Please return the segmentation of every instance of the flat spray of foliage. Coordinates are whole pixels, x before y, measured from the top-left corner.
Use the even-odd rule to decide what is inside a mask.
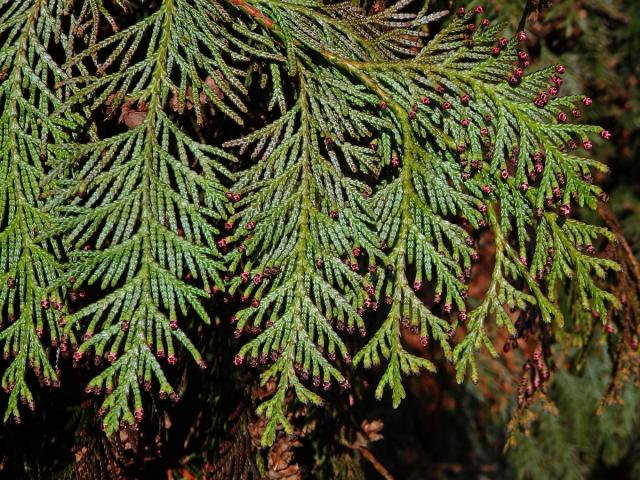
[[[216,317],[215,296],[234,295],[236,333],[241,342],[235,363],[263,364],[261,381],[274,383],[273,392],[257,409],[267,420],[262,442],[271,444],[279,427],[289,431],[285,398],[292,392],[300,402],[321,404],[324,390],[349,387],[347,372],[354,367],[381,367],[376,397],[390,391],[394,406],[405,397],[404,376],[435,369],[434,363],[404,342],[406,334],[418,335],[423,346],[434,344],[455,367],[459,381],[479,378],[474,354],[481,347],[496,355],[490,324],[517,336],[512,310],[527,310],[554,330],[564,326],[557,293],[569,283],[577,290],[578,306],[606,324],[607,310],[618,302],[600,280],[618,265],[597,255],[593,243],[610,232],[572,218],[574,208],[595,208],[602,190],[591,182],[591,171],[607,169],[588,156],[593,138],[610,136],[599,127],[569,122],[590,99],[558,96],[564,70],[560,66],[525,74],[529,56],[520,47],[525,38],[501,38],[502,27],[482,19],[482,9],[431,13],[427,3],[418,11],[405,1],[367,13],[351,4],[296,0],[160,0],[151,14],[141,15],[140,2],[120,0],[25,0],[0,6],[0,171],[0,302],[2,325],[0,337],[8,361],[1,383],[10,394],[5,418],[19,417],[19,401],[32,402],[33,378],[57,385],[56,361],[69,350],[77,363],[88,353],[107,360],[86,390],[106,393],[100,410],[107,433],[143,418],[143,389],[178,397],[164,371],[185,353],[205,367],[201,355],[185,332],[194,320],[208,324]],[[495,261],[488,289],[479,303],[468,300],[468,287],[481,231],[495,243]],[[127,8],[129,25],[117,26],[112,13]],[[356,351],[344,334],[358,331],[364,338]],[[445,22],[436,35],[429,34],[433,22]]]

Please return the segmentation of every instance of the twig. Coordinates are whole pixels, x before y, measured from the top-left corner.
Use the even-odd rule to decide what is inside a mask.
[[[370,450],[365,447],[360,446],[357,449],[373,466],[380,475],[386,480],[394,480],[394,478],[391,474],[375,457]]]
[[[523,31],[525,27],[527,20],[528,17],[531,12],[533,5],[536,0],[525,0],[525,7],[521,18],[518,27],[518,31]]]
[[[599,202],[597,210],[598,213],[605,223],[613,232],[616,236],[616,239],[624,255],[625,261],[631,269],[632,273],[635,278],[636,282],[640,283],[640,265],[632,249],[625,238],[623,234],[618,220],[615,214],[608,205],[601,202]]]

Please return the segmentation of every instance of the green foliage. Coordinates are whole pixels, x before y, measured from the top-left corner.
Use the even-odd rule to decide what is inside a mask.
[[[40,185],[46,173],[44,166],[49,160],[54,145],[68,140],[72,123],[66,116],[52,115],[65,101],[65,90],[52,91],[51,84],[67,80],[67,75],[48,53],[48,49],[65,40],[59,33],[56,23],[65,2],[36,0],[4,3],[0,9],[0,34],[2,41],[0,52],[0,170],[0,320],[5,325],[0,334],[4,358],[12,358],[2,377],[2,387],[10,393],[4,419],[20,418],[19,403],[26,403],[33,409],[34,399],[27,381],[29,372],[48,385],[60,383],[51,350],[59,344],[62,332],[60,326],[63,290],[52,286],[64,268],[59,261],[60,249],[56,242],[41,238],[52,226],[52,220],[44,205],[45,193]]]
[[[246,272],[261,287],[249,286],[244,292],[261,300],[238,315],[240,330],[251,315],[253,328],[262,326],[263,317],[267,328],[239,353],[264,362],[271,351],[277,360],[262,378],[279,377],[278,393],[262,408],[268,417],[284,424],[284,415],[273,403],[281,404],[286,390],[292,385],[301,401],[318,401],[298,381],[310,373],[318,380],[342,379],[321,354],[327,342],[329,354],[343,346],[327,322],[357,326],[355,281],[343,281],[335,269],[340,256],[357,271],[349,245],[387,263],[389,275],[371,267],[369,296],[386,300],[391,306],[383,324],[353,360],[368,366],[389,362],[375,394],[380,398],[386,385],[392,390],[394,406],[405,396],[401,375],[435,368],[431,362],[406,350],[401,341],[400,325],[413,326],[425,343],[433,337],[457,366],[460,381],[469,367],[477,380],[474,351],[483,345],[495,352],[483,324],[492,315],[498,324],[514,331],[502,305],[524,308],[528,304],[537,305],[545,321],[562,322],[554,291],[569,275],[576,276],[584,307],[606,316],[606,304],[617,300],[595,283],[616,263],[588,255],[577,248],[607,232],[576,221],[565,221],[552,209],[542,210],[560,187],[562,203],[595,206],[600,190],[583,177],[592,168],[604,169],[600,164],[568,152],[563,146],[575,140],[587,144],[588,134],[601,131],[596,127],[566,124],[556,119],[562,111],[576,108],[582,97],[558,98],[543,110],[533,104],[532,97],[547,87],[553,68],[533,74],[514,87],[507,81],[517,58],[516,41],[511,41],[496,59],[490,52],[498,39],[499,27],[490,27],[475,34],[470,49],[459,39],[475,16],[469,14],[453,20],[412,59],[396,59],[392,49],[367,48],[368,38],[336,55],[302,37],[294,48],[313,51],[315,78],[330,78],[341,91],[314,86],[303,66],[295,68],[299,86],[293,107],[274,123],[228,146],[260,143],[253,156],[262,155],[258,165],[246,171],[238,186],[246,196],[237,213],[252,227],[241,233],[251,269]],[[332,163],[322,158],[322,133],[328,158],[333,160],[333,181],[345,184],[339,175],[354,165],[353,147],[347,136],[358,131],[352,123],[363,116],[357,103],[364,103],[375,120],[367,118],[367,123],[378,126],[371,142],[382,166],[399,163],[398,173],[382,181],[371,200],[375,231],[389,251],[381,255],[352,232],[354,227],[366,226],[371,222],[352,220],[354,208],[363,203],[358,196],[324,180]],[[470,268],[473,242],[459,222],[475,229],[488,222],[496,238],[497,261],[489,293],[480,305],[466,313],[464,273]],[[448,336],[456,326],[446,315],[455,307],[469,320],[466,336],[452,351]],[[416,293],[424,282],[434,285],[435,297],[444,300],[444,315],[433,312]],[[537,184],[526,189],[536,156],[544,155],[545,166]],[[311,273],[319,267],[336,279],[341,291],[333,293],[325,279]],[[316,15],[314,22],[324,22],[323,33],[337,29],[335,20]],[[548,263],[549,251],[552,260],[545,290],[539,286],[540,275]],[[281,274],[272,281],[262,277],[272,262]],[[308,331],[300,338],[298,319],[287,312],[293,307]],[[414,28],[427,22],[428,18],[404,16]],[[315,199],[325,202],[323,216],[316,216]],[[340,104],[344,113],[314,108],[318,104],[327,109]],[[264,194],[255,196],[245,186],[259,187]],[[368,172],[371,154],[359,159]],[[316,174],[305,162],[317,158]],[[326,260],[327,245],[338,254]],[[350,297],[352,310],[348,313],[344,292]],[[314,295],[315,309],[303,299]],[[283,14],[275,10],[266,16],[277,19]],[[306,171],[315,182],[309,190]],[[319,350],[312,349],[315,332]],[[304,263],[295,265],[304,252]],[[526,249],[534,241],[535,251]]]
[[[604,467],[616,465],[629,455],[633,458],[633,444],[638,426],[639,399],[637,389],[629,388],[624,392],[625,405],[616,406],[606,410],[601,416],[593,415],[607,385],[607,374],[611,367],[605,356],[592,352],[593,357],[587,362],[582,371],[574,374],[560,372],[554,381],[551,394],[559,410],[559,415],[546,414],[530,436],[523,437],[516,448],[509,453],[508,460],[517,473],[516,478],[521,479],[539,478],[543,479],[564,478],[578,479],[589,478]]]
[[[406,345],[403,329],[419,335],[423,346],[433,340],[463,380],[468,371],[477,382],[476,350],[484,347],[496,357],[490,323],[516,334],[508,309],[531,310],[555,330],[564,326],[557,292],[571,281],[583,310],[593,312],[605,323],[610,306],[619,304],[603,280],[618,264],[596,255],[592,244],[599,238],[614,239],[607,230],[570,218],[572,206],[595,209],[601,189],[590,181],[592,171],[607,171],[603,164],[575,152],[578,144],[589,150],[599,127],[566,122],[585,100],[580,96],[556,97],[562,69],[551,67],[524,76],[527,54],[512,40],[500,38],[503,25],[487,25],[474,10],[452,16],[434,37],[428,31],[445,13],[410,12],[408,0],[372,13],[352,5],[300,0],[163,0],[149,15],[132,15],[126,28],[117,26],[111,9],[138,6],[93,0],[65,9],[54,1],[4,7],[2,59],[7,73],[3,91],[2,158],[5,223],[2,232],[3,276],[15,279],[17,296],[3,283],[2,297],[7,314],[20,307],[16,323],[1,333],[7,345],[21,337],[19,355],[2,383],[14,387],[8,415],[16,413],[16,396],[30,398],[22,373],[29,360],[52,381],[56,375],[36,334],[46,320],[53,344],[61,335],[52,310],[39,308],[44,297],[56,303],[87,288],[89,297],[67,316],[64,341],[72,344],[76,363],[88,352],[109,362],[88,384],[87,391],[107,391],[101,409],[107,433],[143,418],[143,388],[158,382],[160,395],[177,397],[161,361],[176,364],[179,344],[202,366],[201,354],[186,334],[194,319],[208,324],[214,316],[209,299],[217,290],[240,295],[235,336],[255,335],[241,346],[235,363],[269,364],[262,372],[262,385],[276,385],[257,411],[268,420],[261,441],[272,444],[280,427],[292,432],[285,404],[290,391],[302,403],[321,404],[323,398],[312,387],[348,386],[348,363],[384,369],[375,396],[390,390],[394,407],[406,396],[403,376],[436,369],[435,363]],[[477,239],[489,229],[497,251],[489,289],[477,305],[468,300],[468,287]],[[358,351],[340,331],[367,333],[368,309],[379,311],[380,323]],[[60,67],[46,52],[57,42]],[[45,210],[41,197],[41,185],[52,191]],[[64,267],[57,261],[59,240],[63,247]]]
[[[153,379],[158,381],[161,395],[175,395],[156,356],[176,363],[175,341],[184,346],[199,364],[202,357],[180,327],[193,314],[206,323],[211,320],[202,303],[215,288],[225,288],[219,274],[225,268],[216,244],[217,222],[231,211],[223,183],[233,177],[227,166],[233,159],[220,148],[202,143],[184,128],[181,114],[192,107],[197,124],[203,123],[203,107],[211,104],[241,124],[240,114],[247,109],[239,96],[246,93],[240,69],[229,62],[243,63],[245,53],[254,49],[241,43],[243,36],[257,42],[262,37],[236,25],[237,37],[220,33],[229,19],[224,9],[211,9],[211,2],[164,1],[158,11],[98,42],[81,37],[89,46],[67,60],[67,66],[80,72],[74,80],[78,89],[65,106],[103,114],[105,105],[112,116],[121,111],[120,119],[128,129],[85,144],[68,145],[68,165],[75,167],[73,176],[58,196],[64,243],[71,258],[66,280],[74,279],[74,288],[96,284],[100,294],[68,319],[68,332],[82,325],[84,340],[73,358],[77,360],[90,348],[112,363],[87,386],[91,390],[105,389],[109,392],[103,404],[107,433],[117,430],[121,418],[132,424],[135,416],[128,403],[132,398],[136,416],[143,414],[139,382],[149,388]],[[238,48],[239,53],[226,47],[227,41]],[[166,111],[169,104],[176,113]]]

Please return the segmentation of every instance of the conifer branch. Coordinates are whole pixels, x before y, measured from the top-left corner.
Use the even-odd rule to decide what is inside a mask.
[[[313,78],[323,78],[322,71],[310,71],[301,61],[296,67],[299,89],[295,104],[280,119],[249,136],[226,144],[245,148],[257,141],[252,156],[262,155],[261,160],[240,179],[233,191],[244,199],[238,203],[238,212],[228,223],[238,225],[237,233],[225,241],[243,243],[229,256],[233,269],[243,261],[243,271],[231,285],[231,292],[245,284],[242,295],[247,299],[253,295],[252,306],[237,314],[237,336],[250,325],[250,331],[263,333],[243,346],[235,361],[241,364],[247,355],[254,364],[265,363],[270,355],[274,363],[263,375],[263,383],[274,377],[279,378],[276,395],[259,408],[270,419],[263,436],[264,443],[272,443],[278,423],[287,426],[284,411],[284,394],[291,387],[303,402],[320,403],[320,398],[301,383],[312,375],[313,384],[328,389],[334,380],[346,388],[348,383],[342,373],[331,364],[338,354],[349,364],[350,355],[335,329],[366,332],[358,309],[364,301],[365,279],[358,274],[360,251],[378,251],[361,192],[369,191],[364,185],[343,175],[337,154],[354,170],[377,170],[376,159],[372,150],[349,143],[343,130],[348,121],[340,112],[318,102],[319,93],[338,93],[338,87],[354,88],[336,78],[311,83]],[[362,131],[359,136],[368,134],[364,122],[371,119],[354,111],[350,132]],[[330,124],[319,125],[317,120],[328,114],[335,115]],[[288,138],[277,148],[273,147],[283,134]],[[352,93],[357,100],[363,94],[354,89]]]
[[[494,356],[493,326],[518,334],[506,309],[528,311],[555,330],[564,327],[557,291],[571,281],[583,308],[606,321],[607,312],[619,302],[600,282],[618,264],[597,256],[593,245],[599,238],[614,239],[608,231],[570,218],[574,207],[594,208],[603,191],[592,183],[591,172],[607,167],[574,151],[592,149],[591,135],[610,136],[598,127],[570,122],[591,99],[559,96],[563,66],[525,75],[529,55],[518,47],[524,32],[511,40],[501,37],[502,27],[479,17],[483,9],[461,10],[431,39],[426,27],[447,13],[407,13],[408,0],[367,13],[348,3],[288,0],[162,0],[154,11],[121,29],[107,2],[33,1],[1,7],[0,30],[9,39],[0,50],[0,64],[8,76],[0,88],[4,108],[0,118],[3,222],[0,234],[0,259],[4,259],[0,307],[17,320],[0,334],[6,350],[18,353],[2,382],[13,389],[8,415],[17,415],[16,398],[32,399],[23,378],[29,361],[50,382],[58,380],[47,349],[60,341],[75,348],[76,363],[89,353],[110,362],[89,384],[86,390],[107,392],[101,411],[107,433],[143,418],[141,383],[148,390],[157,382],[161,396],[177,397],[158,358],[176,363],[179,343],[202,366],[202,357],[187,335],[191,317],[210,323],[209,298],[215,290],[241,295],[235,336],[252,335],[240,348],[235,363],[265,364],[261,380],[278,386],[258,410],[268,421],[261,441],[271,444],[279,427],[291,432],[286,410],[290,391],[303,403],[322,403],[314,387],[348,386],[346,364],[383,365],[384,371],[375,393],[379,399],[389,387],[394,407],[404,398],[403,376],[437,368],[433,362],[408,347],[404,335],[416,334],[425,348],[431,340],[455,366],[459,382],[469,369],[477,381],[476,350],[485,346]],[[466,295],[477,242],[487,227],[497,250],[489,289],[473,308]],[[381,324],[358,352],[351,352],[341,330],[366,336],[366,310],[381,311]],[[233,121],[242,134],[223,143],[218,128],[210,136],[202,126]],[[58,324],[67,290],[70,301],[88,290],[88,297],[73,307],[63,337]],[[61,46],[67,61],[58,67],[46,51],[54,43]],[[260,126],[254,125],[252,107],[261,104],[268,109]],[[69,33],[50,27],[59,16],[68,17]],[[271,93],[263,102],[251,96],[261,89]],[[49,345],[37,338],[46,328]]]
[[[53,34],[55,18],[63,8],[62,2],[34,0],[21,2],[9,2],[0,7],[0,34],[5,39],[0,51],[0,111],[0,313],[0,320],[9,322],[0,333],[4,359],[12,358],[2,377],[2,388],[10,393],[4,418],[20,420],[19,404],[23,403],[34,409],[34,397],[28,384],[29,371],[40,381],[48,385],[59,385],[59,379],[53,351],[60,345],[62,333],[59,324],[64,322],[63,289],[52,287],[62,270],[59,246],[55,240],[43,239],[43,235],[53,226],[53,220],[44,206],[45,193],[40,185],[45,175],[45,169],[54,153],[54,144],[68,139],[67,131],[74,124],[70,118],[50,116],[63,100],[63,91],[52,91],[51,85],[65,79],[65,75],[46,50],[60,39]]]
[[[246,95],[241,70],[230,62],[246,62],[248,53],[257,54],[257,48],[241,41],[270,43],[239,23],[233,25],[236,37],[225,34],[238,51],[233,51],[220,37],[222,25],[231,25],[229,16],[223,9],[212,9],[209,1],[164,0],[155,13],[95,43],[89,35],[86,48],[69,59],[67,67],[77,69],[81,75],[75,78],[76,90],[65,106],[68,110],[80,108],[115,115],[127,130],[85,145],[68,145],[71,166],[77,173],[57,195],[57,210],[64,219],[60,228],[71,257],[66,279],[76,290],[90,285],[98,295],[69,318],[68,333],[83,328],[83,340],[73,357],[78,362],[90,349],[98,357],[105,356],[111,364],[86,387],[96,393],[104,388],[108,394],[101,407],[107,433],[117,430],[121,419],[130,424],[143,418],[140,383],[150,390],[153,380],[158,382],[161,395],[176,396],[155,357],[166,358],[169,364],[177,363],[176,342],[186,348],[197,363],[204,367],[203,359],[183,330],[191,313],[208,324],[210,320],[203,302],[216,289],[225,289],[220,274],[225,268],[217,247],[217,221],[232,212],[224,183],[233,177],[225,164],[234,160],[224,150],[192,140],[183,127],[180,116],[192,109],[198,123],[218,110],[242,124],[241,114],[247,110],[240,95]]]
[[[366,99],[366,107],[374,108],[379,138],[374,142],[381,164],[396,167],[399,173],[379,187],[371,202],[379,236],[389,251],[383,255],[373,252],[373,258],[384,259],[391,273],[374,279],[367,303],[383,297],[391,308],[380,329],[354,358],[368,366],[380,364],[382,356],[389,362],[375,395],[381,398],[385,385],[392,389],[394,406],[405,396],[400,376],[435,367],[431,362],[406,351],[402,344],[401,325],[420,335],[425,346],[432,336],[457,367],[460,381],[469,365],[476,380],[474,351],[483,345],[496,354],[484,327],[487,317],[495,316],[497,325],[515,331],[503,307],[522,308],[535,304],[545,321],[555,320],[559,328],[563,322],[553,293],[574,270],[579,275],[584,307],[605,315],[605,303],[617,301],[586,277],[594,273],[601,275],[616,264],[576,253],[567,234],[573,222],[562,220],[570,214],[570,203],[594,206],[601,191],[589,181],[590,168],[603,169],[602,165],[567,152],[578,141],[588,150],[592,146],[587,134],[602,132],[598,127],[568,124],[566,110],[577,116],[577,103],[588,101],[580,97],[555,98],[562,83],[560,67],[524,76],[528,55],[517,51],[518,39],[510,41],[499,37],[501,26],[477,25],[475,9],[454,19],[417,54],[395,44],[379,50],[361,29],[341,48],[325,47],[354,25],[372,25],[369,19],[348,9],[325,10],[312,17],[306,6],[277,2],[242,2],[250,12],[285,45],[288,71],[300,75],[295,58],[315,54],[341,73],[346,81],[363,87],[377,100]],[[494,230],[499,256],[490,288],[490,295],[477,308],[467,313],[465,284],[470,275],[474,231],[487,224]],[[229,146],[259,142],[256,156],[265,145],[274,153],[294,137],[294,129],[282,119],[267,128]],[[417,41],[406,41],[407,29],[428,22],[428,18],[403,15],[403,22],[378,35],[417,47]],[[264,340],[273,336],[270,328],[242,349],[238,362],[251,347],[256,361],[274,351]],[[289,178],[284,175],[267,189],[268,195],[247,200],[240,208],[253,201],[270,209],[269,198],[283,196]],[[416,293],[427,283],[431,284],[435,304],[444,303],[441,313],[434,313]],[[530,267],[527,246],[535,238],[536,248],[569,250],[567,261],[556,252],[543,258],[537,250]],[[449,341],[458,325],[470,320],[463,341],[452,352]],[[538,283],[548,272],[541,272],[550,261],[569,268],[555,268],[543,288]],[[283,332],[294,320],[286,316],[277,319]],[[294,203],[273,210],[273,215],[283,215]],[[578,227],[580,240],[596,238]],[[306,28],[292,29],[292,17]],[[345,88],[345,94],[335,99],[349,98],[353,88]],[[267,223],[269,233],[285,231]],[[248,183],[255,185],[258,179],[251,172]],[[244,314],[240,315],[239,333],[245,325]],[[277,295],[285,296],[289,288],[281,288]],[[265,372],[265,380],[274,374],[273,368]],[[457,321],[448,317],[457,308]],[[246,233],[240,237],[252,239],[254,233]],[[241,245],[254,253],[248,241]],[[398,58],[398,52],[414,58]],[[321,124],[323,115],[313,117]],[[256,273],[244,272],[247,279]]]

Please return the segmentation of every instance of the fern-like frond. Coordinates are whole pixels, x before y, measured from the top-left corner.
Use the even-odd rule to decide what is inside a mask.
[[[404,272],[406,260],[416,268],[415,287],[422,284],[421,270],[435,271],[426,278],[435,284],[435,298],[444,297],[443,314],[458,308],[458,321],[452,322],[451,329],[470,318],[465,337],[452,354],[461,379],[467,366],[471,364],[476,378],[473,350],[484,344],[495,353],[483,329],[484,318],[494,315],[498,325],[514,329],[500,305],[519,306],[534,302],[547,322],[555,319],[562,326],[560,310],[554,303],[554,290],[575,274],[580,277],[579,286],[584,307],[604,316],[607,302],[617,303],[616,299],[598,286],[592,274],[601,277],[606,269],[616,268],[616,263],[593,258],[593,252],[577,252],[574,240],[594,239],[594,229],[564,220],[571,213],[571,205],[595,207],[600,189],[590,181],[590,169],[605,169],[600,164],[570,152],[579,146],[591,150],[590,134],[602,132],[598,127],[567,123],[569,115],[580,117],[579,104],[590,102],[580,97],[558,97],[563,67],[549,69],[524,76],[528,60],[526,52],[517,50],[518,41],[499,38],[500,28],[476,23],[474,11],[455,18],[412,60],[396,62],[392,68],[386,63],[361,63],[360,70],[378,84],[394,107],[390,111],[402,127],[402,174],[409,169],[401,195],[395,200],[382,190],[382,230],[392,232],[387,241],[397,246],[402,255],[390,256],[401,262],[397,271]],[[465,238],[464,230],[459,229],[457,241],[451,238],[455,229],[449,229],[450,238],[445,241],[423,235],[425,224],[449,220],[453,215],[470,227],[491,226],[501,261],[496,263],[491,290],[480,306],[466,313],[462,280],[468,275],[470,250],[461,255],[453,249]],[[394,230],[384,222],[392,205],[410,205],[415,191],[428,214],[412,213]],[[536,248],[567,267],[551,269],[556,275],[546,280],[546,288],[540,284],[547,255],[533,255],[527,247],[535,242]],[[372,355],[371,349],[380,345],[372,341],[357,357]],[[403,305],[409,305],[404,296],[396,295]],[[422,321],[420,313],[412,313],[407,320],[417,317]],[[403,392],[394,386],[397,399]],[[422,246],[416,246],[415,239],[423,240]],[[391,355],[394,347],[392,342],[387,348]],[[414,227],[420,231],[413,235],[409,234]],[[442,267],[448,262],[452,266],[448,270]],[[446,354],[449,347],[440,342]],[[413,370],[408,363],[405,373]]]
[[[231,203],[224,185],[233,177],[227,166],[234,159],[219,148],[204,143],[190,134],[187,112],[192,110],[198,124],[218,110],[241,124],[247,92],[243,68],[251,55],[268,57],[269,39],[249,30],[242,22],[233,20],[222,4],[210,1],[165,0],[154,13],[96,43],[88,32],[80,32],[86,48],[72,57],[66,67],[80,71],[74,82],[75,93],[64,106],[69,109],[83,108],[98,115],[111,115],[125,130],[82,145],[68,144],[68,165],[75,173],[58,196],[58,211],[63,218],[64,245],[71,251],[67,280],[73,279],[74,289],[92,285],[93,299],[70,316],[68,332],[83,329],[83,342],[73,357],[78,361],[89,349],[113,362],[88,385],[91,390],[107,389],[107,396],[102,406],[107,433],[117,430],[120,419],[130,423],[141,416],[140,383],[159,382],[161,393],[174,394],[156,358],[166,358],[171,365],[176,362],[175,343],[184,346],[199,364],[202,357],[182,330],[192,314],[209,324],[209,316],[203,302],[216,289],[225,288],[219,274],[225,269],[216,242],[218,220],[231,214]]]
[[[2,387],[10,394],[4,418],[20,419],[19,404],[24,403],[33,408],[34,398],[27,381],[29,372],[47,385],[57,385],[59,381],[54,359],[62,334],[59,322],[63,320],[63,289],[52,287],[63,270],[58,258],[60,251],[55,241],[43,240],[42,236],[52,228],[52,219],[44,207],[45,191],[40,187],[55,144],[66,141],[72,120],[51,114],[64,102],[64,91],[52,88],[56,83],[66,80],[65,74],[48,53],[48,49],[62,40],[55,35],[56,16],[61,14],[65,1],[34,1],[4,2],[0,9],[0,206],[0,322],[4,324],[0,332],[0,342],[3,346],[3,358],[11,360],[2,377]]]
[[[265,364],[261,380],[278,386],[258,410],[268,418],[262,441],[271,443],[281,425],[288,431],[286,397],[291,391],[302,403],[322,403],[314,387],[348,386],[345,364],[383,367],[376,397],[391,389],[394,406],[405,396],[403,376],[436,367],[424,354],[408,346],[404,335],[419,335],[423,347],[432,341],[455,366],[461,381],[469,369],[476,380],[475,350],[484,346],[495,355],[491,332],[494,325],[517,336],[509,310],[526,310],[558,330],[564,325],[556,293],[572,279],[583,308],[602,318],[617,301],[600,280],[617,264],[597,257],[594,245],[599,237],[612,238],[607,231],[572,219],[573,208],[594,208],[602,191],[591,182],[592,171],[607,169],[576,149],[591,150],[593,134],[609,135],[597,127],[569,122],[590,99],[559,96],[563,69],[560,65],[527,75],[528,57],[515,39],[500,38],[502,27],[481,19],[482,8],[459,12],[431,38],[428,25],[448,13],[409,12],[409,0],[365,12],[352,4],[302,0],[161,0],[137,17],[136,2],[37,0],[5,4],[0,11],[2,98],[0,133],[2,179],[0,253],[3,266],[0,306],[17,320],[0,334],[7,352],[18,353],[2,384],[14,388],[9,410],[15,415],[17,397],[32,398],[23,379],[29,361],[51,381],[57,380],[46,347],[36,339],[46,328],[54,345],[61,335],[50,303],[64,311],[61,298],[89,292],[68,316],[63,345],[73,344],[76,362],[89,352],[110,362],[86,387],[107,392],[101,411],[107,433],[142,418],[142,391],[157,382],[161,394],[176,397],[159,358],[175,364],[180,345],[200,364],[201,355],[186,334],[192,318],[208,324],[211,293],[220,289],[240,296],[236,336],[252,335],[241,347],[235,363]],[[495,262],[488,290],[477,302],[466,297],[479,237],[495,243]],[[380,323],[359,352],[351,352],[341,331],[367,333],[366,310],[378,310]],[[66,273],[58,262],[58,234],[62,240]],[[47,51],[55,43],[55,56],[66,61],[58,67]],[[119,14],[131,5],[131,18]],[[42,198],[53,196],[45,211]],[[58,27],[62,16],[69,33]]]
[[[584,306],[605,317],[605,303],[618,301],[600,288],[595,278],[617,265],[593,257],[592,247],[572,242],[593,240],[594,229],[568,220],[572,205],[594,207],[601,192],[589,179],[593,169],[605,170],[601,164],[572,152],[579,146],[591,150],[590,135],[603,132],[597,127],[568,123],[569,116],[579,117],[583,97],[559,97],[563,67],[525,75],[529,55],[518,49],[519,40],[500,38],[501,26],[478,21],[478,8],[452,18],[442,31],[423,45],[420,26],[439,16],[405,14],[404,3],[370,17],[346,5],[327,6],[304,2],[239,2],[243,9],[260,9],[254,17],[269,19],[261,22],[285,48],[288,72],[304,77],[300,64],[313,60],[339,89],[321,89],[306,102],[324,106],[314,111],[313,121],[333,143],[335,133],[352,128],[352,119],[370,118],[381,165],[393,166],[392,178],[378,186],[369,208],[378,223],[378,235],[388,249],[384,256],[389,274],[372,277],[371,296],[390,303],[390,310],[381,327],[354,359],[368,366],[389,362],[375,395],[380,396],[389,385],[396,406],[405,395],[400,376],[435,367],[431,362],[404,349],[401,327],[420,335],[423,345],[433,338],[457,367],[461,380],[469,366],[476,379],[474,351],[484,344],[495,354],[485,328],[487,319],[495,317],[497,325],[515,330],[503,307],[522,308],[534,304],[545,321],[563,325],[554,291],[576,274]],[[268,151],[256,166],[241,175],[247,184],[265,192],[262,197],[247,189],[251,197],[240,206],[253,216],[242,220],[258,226],[266,211],[266,230],[238,235],[251,255],[254,241],[261,245],[259,259],[286,258],[297,238],[289,236],[299,224],[298,152],[300,131],[292,121],[305,108],[300,105],[301,89],[294,107],[271,125],[229,145],[258,145],[255,155]],[[487,298],[474,309],[468,309],[466,298],[477,232],[487,226],[493,231],[499,256]],[[267,287],[251,287],[263,299],[252,315],[275,315],[271,326],[240,352],[260,358],[275,350],[296,319],[280,313],[283,300],[272,305]],[[349,161],[350,148],[339,135],[332,159],[335,167]],[[274,298],[291,298],[291,273],[285,270]],[[449,344],[458,326],[469,320],[464,338],[454,349]],[[319,191],[323,202],[332,203],[334,188]],[[265,263],[255,270],[251,262],[246,279],[258,272],[262,281]],[[365,101],[350,106],[354,92]],[[240,328],[244,327],[247,313],[240,313]],[[264,375],[271,376],[281,367],[273,367]],[[254,200],[263,210],[250,210]],[[434,297],[416,293],[426,288]],[[340,234],[336,232],[333,243],[339,244]],[[338,104],[343,115],[333,112]]]
[[[227,240],[241,246],[228,255],[233,267],[242,266],[243,272],[231,283],[230,292],[240,289],[251,305],[237,314],[237,335],[246,329],[259,335],[244,345],[237,358],[238,363],[249,357],[251,363],[266,363],[271,356],[272,366],[263,373],[263,382],[275,377],[279,383],[275,395],[259,408],[269,420],[262,440],[272,443],[278,423],[288,425],[283,411],[285,394],[291,387],[301,401],[319,403],[321,399],[302,383],[310,377],[314,385],[329,389],[334,380],[346,388],[347,382],[342,372],[332,364],[339,354],[347,364],[351,358],[338,330],[366,333],[360,310],[367,300],[366,290],[372,283],[359,273],[364,252],[379,253],[378,241],[372,231],[373,226],[366,204],[367,186],[352,177],[355,172],[376,173],[379,169],[377,154],[369,140],[379,121],[361,108],[373,99],[339,73],[300,62],[296,67],[298,87],[294,104],[279,119],[242,139],[227,142],[227,146],[239,146],[241,154],[249,150],[258,163],[244,173],[234,187],[234,193],[242,198],[237,204],[238,213],[229,220],[238,228]],[[333,103],[321,102],[327,95],[336,99]],[[373,262],[371,272],[377,271]]]

